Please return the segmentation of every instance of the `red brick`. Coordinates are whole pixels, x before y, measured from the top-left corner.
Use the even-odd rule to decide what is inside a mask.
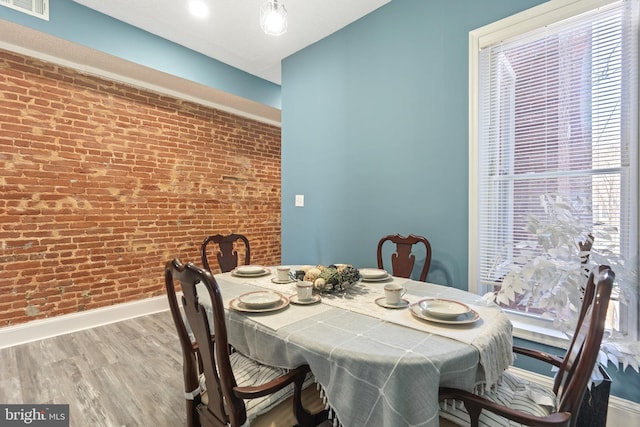
[[[18,323],[142,299],[163,294],[163,266],[172,256],[199,263],[199,243],[208,234],[238,232],[249,236],[256,263],[269,264],[280,263],[280,128],[190,102],[121,84],[0,49],[0,163],[3,198],[0,202],[0,240],[6,244],[0,249],[0,326]],[[36,315],[26,316],[27,304],[38,310]]]

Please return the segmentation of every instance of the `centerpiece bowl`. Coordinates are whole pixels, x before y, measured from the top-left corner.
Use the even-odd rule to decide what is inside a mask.
[[[358,282],[361,278],[359,270],[352,265],[348,264],[332,264],[328,266],[321,265],[311,266],[305,266],[291,273],[292,280],[302,280],[312,282],[316,291],[323,293],[333,293],[344,292]]]

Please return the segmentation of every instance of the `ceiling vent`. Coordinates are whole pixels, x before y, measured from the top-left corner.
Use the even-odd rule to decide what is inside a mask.
[[[0,6],[4,6],[48,21],[49,19],[49,0],[0,0]]]

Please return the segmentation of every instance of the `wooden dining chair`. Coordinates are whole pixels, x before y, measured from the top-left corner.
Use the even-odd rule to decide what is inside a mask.
[[[198,267],[191,263],[182,264],[177,258],[165,264],[165,284],[171,312],[183,353],[183,371],[188,427],[220,427],[225,426],[238,427],[254,419],[262,425],[282,426],[281,419],[286,411],[281,407],[288,404],[299,427],[316,426],[327,419],[327,415],[318,396],[313,404],[319,411],[312,415],[302,404],[303,385],[310,376],[310,367],[306,365],[287,370],[264,365],[234,350],[228,341],[223,302],[219,287],[211,272]],[[181,286],[183,313],[178,302],[176,284]],[[206,299],[211,303],[210,313],[201,303]]]
[[[395,251],[391,256],[392,275],[405,278],[410,278],[415,264],[416,258],[413,252],[414,245],[420,245],[424,246],[425,252],[425,260],[420,273],[419,280],[425,282],[430,265],[432,252],[430,242],[424,237],[411,234],[407,237],[397,234],[392,235],[388,235],[380,239],[377,250],[377,260],[379,269],[384,269],[383,262],[383,246],[388,241],[396,245]]]
[[[249,241],[246,236],[239,234],[232,234],[226,235],[216,234],[205,238],[201,245],[201,258],[204,268],[211,271],[207,256],[207,248],[210,243],[214,243],[218,245],[218,251],[216,254],[217,260],[222,273],[230,272],[238,266],[238,251],[234,248],[238,241],[244,245],[244,265],[250,265],[250,246]]]
[[[481,395],[462,390],[450,388],[440,388],[439,395],[441,406],[440,416],[459,425],[484,426],[507,426],[509,420],[515,423],[538,427],[563,426],[575,426],[577,421],[583,398],[591,380],[591,375],[596,365],[603,336],[608,307],[615,274],[608,266],[599,266],[589,274],[576,329],[564,357],[560,357],[540,351],[519,347],[513,347],[515,353],[525,355],[550,364],[558,368],[552,389],[548,389],[537,384],[529,382],[507,371],[503,374],[503,378],[496,388]]]

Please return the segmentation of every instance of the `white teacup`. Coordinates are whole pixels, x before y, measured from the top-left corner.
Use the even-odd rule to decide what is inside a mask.
[[[385,295],[387,304],[396,305],[401,303],[402,299],[406,292],[406,288],[398,284],[391,283],[384,286]]]
[[[298,281],[296,286],[297,292],[297,297],[299,301],[307,301],[313,298],[312,291],[313,293],[313,283],[308,281]]]
[[[290,280],[289,274],[290,270],[290,267],[286,266],[278,266],[277,269],[277,280],[280,281],[284,282]]]

